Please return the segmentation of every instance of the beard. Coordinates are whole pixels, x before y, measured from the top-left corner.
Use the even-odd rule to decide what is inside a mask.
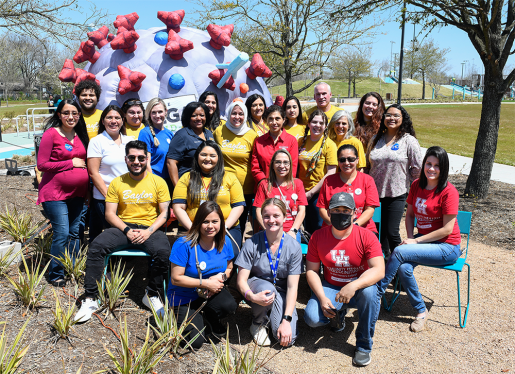
[[[139,172],[134,171],[132,167],[128,167],[130,173],[135,176],[138,176],[142,174],[146,171],[147,167],[147,164],[145,163],[143,164],[141,164],[141,168]]]

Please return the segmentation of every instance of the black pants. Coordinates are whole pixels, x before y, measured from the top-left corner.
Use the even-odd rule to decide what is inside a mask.
[[[105,200],[101,200],[93,198],[90,203],[90,209],[89,232],[89,243],[91,244],[94,240],[103,230],[112,227],[105,218]]]
[[[122,246],[133,245],[125,234],[117,228],[109,228],[100,234],[91,244],[88,251],[86,266],[85,283],[85,296],[95,298],[98,293],[98,289],[96,281],[100,281],[103,273],[105,256],[111,253],[116,249]],[[147,287],[147,291],[150,296],[157,296],[159,292],[163,287],[163,281],[169,266],[169,258],[171,250],[168,239],[163,231],[155,230],[143,244],[136,246],[151,255],[151,260],[149,280]],[[134,229],[145,229],[148,227],[127,222],[128,226]]]
[[[400,245],[401,241],[400,232],[400,224],[404,211],[407,195],[407,193],[396,197],[385,197],[380,199],[381,205],[381,244],[383,253],[386,259],[388,259],[390,255],[396,247]]]
[[[250,211],[250,220],[252,223],[252,214],[253,202],[255,195],[253,194],[246,194],[244,195],[245,201],[245,206],[242,214],[239,219],[239,221],[242,239],[244,237],[246,228],[246,224],[247,218]]]
[[[187,335],[186,340],[191,344],[194,349],[200,349],[202,345],[206,342],[206,330],[196,339],[192,340],[204,327],[204,318],[210,323],[214,331],[220,333],[223,331],[215,331],[227,328],[221,324],[220,320],[235,312],[238,306],[233,297],[227,289],[223,288],[220,292],[207,299],[206,305],[202,308],[201,312],[196,315],[188,327],[184,330],[183,335]],[[189,319],[197,309],[201,306],[205,299],[199,298],[189,304],[185,304],[175,307],[178,324],[179,325],[185,320],[187,315]]]

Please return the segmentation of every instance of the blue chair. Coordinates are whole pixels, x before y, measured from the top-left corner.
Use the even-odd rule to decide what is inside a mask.
[[[139,249],[137,245],[128,245],[126,246],[120,247],[111,253],[107,255],[106,254],[104,265],[104,276],[107,272],[107,269],[111,256],[116,256],[139,257],[151,257],[151,255],[141,249]]]
[[[457,217],[460,233],[467,235],[467,241],[464,256],[462,251],[462,257],[458,258],[454,264],[448,265],[435,266],[425,265],[418,265],[421,266],[426,266],[455,272],[457,277],[458,306],[459,312],[459,324],[462,329],[466,326],[470,303],[470,266],[466,261],[468,255],[468,251],[470,235],[472,212],[459,211]],[[467,304],[462,321],[460,285],[460,275],[465,265],[468,267],[467,290]],[[385,297],[383,294],[383,301],[384,307],[387,311],[391,311],[392,308],[400,293],[400,286],[398,278],[394,286],[394,290],[390,304],[387,302]],[[416,227],[416,220],[415,225]]]

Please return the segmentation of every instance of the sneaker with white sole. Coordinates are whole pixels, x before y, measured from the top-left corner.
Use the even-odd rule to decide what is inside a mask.
[[[268,334],[266,326],[262,325],[255,325],[253,322],[250,327],[250,331],[252,336],[255,343],[261,346],[270,346],[271,342],[268,336]]]
[[[142,303],[148,308],[152,310],[152,308],[157,312],[158,315],[161,316],[164,314],[164,306],[158,296],[150,296],[146,293],[143,299],[142,298]]]
[[[367,366],[371,361],[371,353],[357,350],[356,349],[355,354],[353,360],[353,364],[360,367]]]
[[[87,321],[92,318],[91,317],[94,312],[99,308],[99,305],[98,300],[90,298],[85,298],[82,302],[81,306],[79,310],[75,316],[74,319],[75,322],[82,323]]]

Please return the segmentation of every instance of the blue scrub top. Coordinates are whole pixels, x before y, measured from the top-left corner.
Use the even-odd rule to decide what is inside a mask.
[[[171,131],[165,128],[161,130],[154,129],[156,137],[159,141],[160,145],[155,148],[153,137],[149,127],[146,127],[139,132],[138,140],[145,142],[147,145],[148,152],[151,153],[151,166],[153,173],[161,177],[166,180],[170,179],[166,163],[166,157],[169,147],[174,136]]]

